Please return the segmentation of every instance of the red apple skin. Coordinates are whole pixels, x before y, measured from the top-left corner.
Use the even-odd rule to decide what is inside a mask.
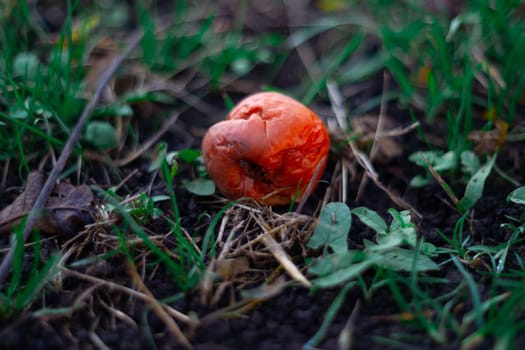
[[[226,197],[233,200],[243,197],[250,197],[264,205],[285,205],[301,199],[308,184],[312,181],[314,189],[324,170],[329,149],[329,137],[323,121],[311,110],[299,102],[285,95],[274,92],[261,92],[247,97],[234,107],[225,120],[214,125],[207,131],[202,144],[202,151],[204,162],[210,177],[214,180],[219,191]]]

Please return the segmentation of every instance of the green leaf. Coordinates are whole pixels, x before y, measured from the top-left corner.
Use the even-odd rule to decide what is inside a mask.
[[[472,177],[467,184],[464,197],[460,200],[457,206],[460,212],[464,212],[468,210],[473,207],[476,202],[481,198],[485,182],[493,167],[497,155],[493,155]]]
[[[351,211],[345,203],[337,202],[332,203],[328,203],[321,211],[319,221],[314,232],[307,245],[310,248],[316,249],[322,246],[330,246],[335,253],[342,254],[348,251],[347,238],[351,225]]]
[[[246,74],[252,69],[253,65],[248,58],[244,57],[240,57],[236,59],[231,63],[231,68],[234,73],[238,76],[241,76]]]
[[[412,250],[400,248],[396,248],[391,250],[374,255],[372,260],[378,265],[386,269],[397,271],[418,272],[435,270],[439,270],[439,266],[430,259],[429,257]]]
[[[508,195],[507,200],[518,204],[525,205],[525,185],[514,190]]]
[[[417,242],[417,233],[414,225],[411,221],[410,211],[406,210],[399,212],[394,209],[388,209],[389,212],[393,218],[393,220],[390,226],[388,236],[396,237],[396,240],[400,240],[402,244],[407,244],[411,246],[415,247]],[[379,243],[379,237],[378,240]]]
[[[129,104],[133,104],[147,101],[154,102],[169,104],[174,104],[177,100],[173,96],[163,92],[153,91],[149,91],[142,89],[138,89],[125,94],[122,101]]]
[[[163,142],[162,142],[157,145],[155,153],[151,162],[151,163],[148,168],[148,172],[152,172],[160,169],[162,163],[165,159],[167,162],[167,147],[168,147],[167,143]],[[173,165],[168,160],[168,164],[171,166]]]
[[[396,210],[391,208],[388,211],[393,218],[393,220],[390,226],[390,230],[394,230],[399,228],[403,228],[414,225],[411,222],[411,218],[410,211],[406,210],[399,212]]]
[[[206,196],[211,195],[215,193],[215,185],[213,181],[209,179],[199,178],[192,180],[185,180],[187,179],[182,180],[183,186],[190,192],[197,195],[202,196]]]
[[[308,271],[312,274],[319,276],[324,276],[329,275],[333,273],[338,270],[344,269],[351,265],[355,263],[362,262],[365,258],[365,252],[358,250],[348,250],[343,253],[335,253],[324,255],[314,260]]]
[[[417,243],[417,233],[414,225],[411,221],[410,211],[406,210],[399,212],[394,209],[389,209],[389,212],[393,218],[393,220],[386,232],[380,233],[376,239],[377,243],[365,242],[366,251],[372,251],[377,252],[390,250],[404,244],[415,247]]]
[[[347,250],[340,253],[327,254],[313,261],[308,269],[309,273],[319,276],[313,282],[316,287],[325,288],[331,287],[345,283],[361,275],[370,268],[377,267],[398,271],[419,272],[423,271],[438,270],[439,266],[428,257],[436,251],[435,245],[422,243],[421,250],[413,250],[417,245],[417,234],[415,225],[411,221],[410,210],[399,211],[389,208],[389,212],[393,218],[392,223],[389,227],[385,222],[376,212],[364,207],[360,207],[352,210],[366,225],[377,231],[376,242],[363,239],[364,250]],[[411,249],[401,248],[400,245],[409,245]],[[322,245],[322,241],[316,244]]]
[[[441,156],[441,152],[437,151],[418,151],[411,154],[408,159],[412,162],[419,166],[426,168],[428,163],[429,164],[434,164],[436,159]]]
[[[384,220],[374,211],[369,209],[365,207],[357,207],[352,210],[352,213],[358,217],[363,223],[374,230],[380,234],[386,234],[388,227]]]
[[[360,262],[347,266],[335,271],[328,275],[319,278],[313,281],[314,285],[318,287],[325,288],[331,287],[347,282],[347,281],[356,277],[365,271],[373,265],[373,261],[368,259],[367,259]]]
[[[456,153],[453,151],[449,151],[444,154],[435,160],[435,164],[432,164],[433,167],[435,171],[439,173],[448,170],[455,169],[457,166],[457,160]]]
[[[429,256],[435,255],[437,251],[437,249],[435,245],[429,242],[424,242],[421,244],[421,248],[420,250],[422,254]]]
[[[22,107],[17,104],[15,104],[10,108],[9,112],[9,116],[10,118],[23,120],[27,118],[28,117],[28,113],[26,109]]]
[[[411,237],[414,236],[405,229],[397,229],[392,231],[385,235],[381,235],[377,237],[377,244],[372,246],[371,246],[369,250],[378,251],[385,251],[394,248],[398,247],[403,244],[414,246],[416,239]]]
[[[462,151],[460,158],[461,158],[462,172],[465,174],[472,176],[475,172],[479,170],[480,166],[480,162],[478,157],[474,152],[470,151],[464,151],[463,153]]]
[[[99,107],[93,112],[93,115],[97,117],[102,116],[106,116],[117,117],[115,116],[124,117],[129,117],[133,115],[133,111],[131,107],[127,104],[122,104],[118,103],[111,105],[107,106]]]
[[[191,163],[197,160],[197,159],[201,154],[202,153],[198,150],[192,149],[183,149],[177,152],[177,158],[186,163]]]
[[[36,54],[27,52],[23,52],[18,54],[14,59],[13,64],[13,76],[19,76],[24,77],[27,79],[31,80],[35,79],[40,68],[40,62]]]
[[[166,201],[170,199],[171,198],[167,195],[155,195],[157,196],[152,196],[151,199],[153,202],[157,202]]]
[[[85,138],[91,143],[98,148],[107,149],[114,148],[117,144],[116,130],[112,125],[106,122],[100,121],[91,121],[87,126]]]
[[[409,160],[420,166],[427,169],[429,165],[432,166],[435,171],[439,173],[448,170],[455,169],[457,165],[455,152],[451,151],[444,154],[439,151],[419,151],[414,153],[409,156]]]
[[[417,188],[423,187],[427,185],[430,181],[430,179],[421,175],[416,175],[416,176],[412,178],[409,185],[412,187]]]

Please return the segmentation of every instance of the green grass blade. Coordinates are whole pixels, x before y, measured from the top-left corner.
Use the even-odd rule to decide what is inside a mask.
[[[302,100],[302,104],[309,105],[313,101],[314,97],[318,94],[321,89],[325,88],[327,80],[330,78],[341,65],[360,45],[363,38],[363,34],[358,34],[343,48],[341,52],[330,65],[326,70],[322,77],[318,78],[307,92],[305,96]]]
[[[479,293],[478,287],[471,274],[470,275],[467,271],[455,256],[453,256],[452,261],[459,271],[464,278],[466,282],[469,289],[472,302],[473,310],[474,316],[475,314],[476,326],[479,328],[483,327],[484,323],[483,312],[481,301],[481,297]]]
[[[217,224],[221,219],[226,211],[237,202],[230,202],[224,206],[217,212],[208,226],[203,238],[201,252],[201,257],[203,261],[209,254],[212,259],[215,258],[215,228]]]
[[[346,284],[339,292],[329,307],[326,313],[320,328],[318,330],[313,337],[308,340],[303,346],[303,350],[310,350],[315,349],[318,344],[322,341],[342,305],[345,300],[346,296],[352,287],[356,286],[356,282],[353,281]]]

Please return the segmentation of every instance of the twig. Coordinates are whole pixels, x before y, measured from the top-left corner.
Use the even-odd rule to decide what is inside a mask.
[[[329,99],[331,103],[331,108],[334,113],[337,122],[340,128],[344,131],[348,131],[348,125],[346,117],[346,113],[343,104],[343,97],[337,85],[334,81],[330,80],[326,84],[329,95]]]
[[[310,282],[293,262],[289,256],[285,251],[281,245],[270,235],[262,235],[261,239],[263,243],[270,252],[292,278],[303,286],[307,288],[312,288],[312,283]]]
[[[387,194],[392,201],[397,205],[402,208],[411,210],[418,219],[422,219],[422,215],[418,211],[405,201],[401,198],[393,193],[387,188],[379,181],[379,176],[366,156],[366,155],[359,151],[354,143],[350,140],[349,144],[352,151],[358,164],[362,167],[365,172],[365,175],[372,180],[377,187]]]
[[[55,165],[52,169],[29,214],[26,223],[23,234],[23,242],[25,243],[30,235],[39,215],[47,200],[58,178],[71,154],[74,147],[80,138],[84,127],[88,119],[95,107],[98,103],[106,86],[108,85],[118,68],[137,45],[142,37],[142,33],[138,32],[132,36],[127,47],[112,63],[102,75],[97,88],[93,96],[84,109],[60,155]],[[15,249],[18,244],[15,239],[12,244],[11,248],[4,258],[0,267],[0,286],[3,285],[10,272]]]
[[[386,72],[383,73],[383,78],[382,95],[379,114],[376,130],[374,134],[374,139],[371,148],[369,157],[372,162],[375,158],[375,157],[380,146],[381,141],[379,135],[383,134],[384,128],[385,119],[387,112],[387,99],[385,99],[388,82],[388,76]]]
[[[374,138],[370,152],[369,156],[369,160],[373,161],[376,155],[379,145],[380,139],[378,138],[378,134],[382,133],[384,129],[384,121],[386,113],[387,106],[386,91],[387,87],[388,75],[384,71],[383,75],[382,94],[379,115],[375,133],[374,134]],[[360,199],[365,187],[368,182],[368,177],[363,174],[356,196],[356,202]]]
[[[62,268],[61,271],[65,278],[70,277],[74,277],[91,283],[109,288],[109,290],[117,291],[126,294],[131,297],[136,298],[147,303],[150,299],[146,294],[119,284],[73,270],[65,268]],[[196,322],[192,320],[189,316],[182,313],[174,309],[167,305],[163,305],[167,312],[179,321],[182,322],[191,327],[195,327]]]
[[[178,325],[169,315],[163,307],[163,305],[156,299],[152,293],[144,284],[133,263],[128,262],[127,266],[133,282],[142,293],[147,297],[147,301],[150,305],[152,309],[159,318],[163,321],[167,328],[180,344],[182,346],[186,349],[193,349],[192,345],[183,333]]]
[[[343,97],[337,85],[334,81],[329,81],[326,83],[332,110],[333,111],[338,125],[341,130],[346,133],[348,130],[348,124],[345,111],[343,105]],[[348,178],[349,172],[348,167],[342,165],[341,170],[341,201],[345,203],[347,202],[348,184]]]
[[[450,187],[437,171],[434,168],[430,163],[427,158],[423,155],[421,155],[421,157],[426,164],[428,169],[432,176],[444,190],[456,207],[456,209],[460,201],[458,197],[455,194]]]
[[[374,135],[374,138],[380,139],[385,138],[395,137],[404,135],[410,132],[415,129],[420,125],[419,121],[417,121],[405,127],[401,127],[393,129],[388,131],[384,131],[383,133],[377,133],[377,131]],[[363,139],[366,141],[366,138]]]

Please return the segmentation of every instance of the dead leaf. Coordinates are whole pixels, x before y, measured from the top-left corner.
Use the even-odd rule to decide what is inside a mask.
[[[501,148],[505,143],[509,126],[507,122],[497,119],[494,122],[495,128],[491,130],[486,131],[482,130],[474,130],[470,132],[467,138],[470,141],[474,142],[474,149],[477,155],[481,155],[488,154],[492,154]]]
[[[415,85],[422,88],[426,88],[428,85],[428,79],[432,71],[431,67],[425,65],[418,68],[415,75],[414,82]]]
[[[75,233],[82,229],[85,225],[93,222],[93,215],[94,209],[93,202],[94,196],[88,185],[75,186],[68,183],[60,183],[55,186],[46,203],[42,214],[38,220],[35,226],[39,231],[45,234],[65,234],[70,235]],[[33,172],[28,175],[26,187],[23,193],[18,196],[12,204],[4,208],[0,213],[0,234],[8,234],[31,210],[38,196],[45,181],[45,175],[39,172]]]
[[[250,267],[249,265],[249,261],[248,257],[244,256],[240,256],[238,257],[218,260],[216,264],[216,270],[217,274],[223,278],[223,280],[230,280],[239,275],[243,274],[248,271]]]

